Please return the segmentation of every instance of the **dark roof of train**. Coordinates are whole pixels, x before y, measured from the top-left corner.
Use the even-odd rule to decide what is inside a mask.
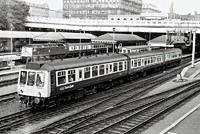
[[[73,58],[69,58],[61,60],[49,61],[41,61],[29,63],[27,63],[26,68],[27,69],[45,70],[49,71],[56,70],[62,70],[71,68],[75,68],[87,66],[91,66],[93,65],[107,63],[115,61],[125,60],[128,58],[124,55],[126,54],[112,54],[108,55],[104,54],[105,55],[98,55],[97,57],[95,56],[89,57]],[[125,55],[127,55],[131,58],[143,57],[157,54],[161,54],[164,52],[181,51],[180,49],[165,49],[167,50],[162,49],[164,50],[152,51],[147,53],[147,52],[129,53]]]
[[[167,53],[168,52],[181,51],[181,50],[177,48],[172,48],[174,49],[163,49],[152,51],[146,52],[142,52],[128,53],[126,54],[131,58],[144,57],[153,55],[158,54],[163,54],[163,52]]]
[[[118,61],[128,59],[122,54],[112,54],[108,55],[104,54],[106,55],[101,55],[89,57],[73,58],[69,58],[61,60],[37,62],[29,63],[29,66],[28,63],[26,69],[31,69],[46,70],[50,71],[55,70],[59,70],[71,68],[73,67],[74,68],[88,66],[98,64],[112,62],[114,59],[114,61]]]

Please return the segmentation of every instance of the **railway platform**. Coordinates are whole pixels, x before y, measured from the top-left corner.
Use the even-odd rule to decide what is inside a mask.
[[[16,77],[18,77],[18,74],[19,70],[25,67],[25,65],[21,65],[17,66],[14,66],[13,69],[8,70],[0,71],[0,82],[3,81],[15,78]],[[0,96],[3,95],[4,95],[16,92],[17,90],[17,85],[15,84],[11,85],[9,85],[4,87],[0,87]]]
[[[153,125],[143,132],[141,133],[144,134],[199,134],[200,132],[200,121],[199,123],[200,117],[200,95],[199,95],[192,99],[187,103],[169,114],[164,118]],[[163,92],[182,85],[199,80],[200,80],[200,62],[196,62],[194,67],[191,66],[191,65],[187,67],[182,70],[181,75],[183,81],[180,80],[180,76],[172,79],[167,82],[164,84],[158,87],[154,90],[148,93],[146,96],[150,96],[158,93]],[[180,81],[177,80],[179,79]]]
[[[199,80],[200,78],[200,61],[199,61],[195,63],[193,68],[192,65],[191,65],[187,67],[182,70],[181,75],[184,79],[194,79]]]

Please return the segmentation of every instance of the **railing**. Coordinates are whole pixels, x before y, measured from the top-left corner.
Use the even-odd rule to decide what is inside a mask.
[[[102,20],[82,19],[68,19],[54,18],[36,17],[29,17],[27,18],[28,22],[42,23],[53,24],[59,24],[66,25],[64,24],[79,25],[86,25],[93,26],[97,25],[106,26],[114,26],[112,25],[121,26],[127,25],[125,26],[147,26],[147,27],[151,26],[162,27],[160,26],[169,27],[187,27],[191,28],[196,27],[200,27],[200,21],[191,21],[173,20],[131,20],[120,20],[116,21],[108,20]]]

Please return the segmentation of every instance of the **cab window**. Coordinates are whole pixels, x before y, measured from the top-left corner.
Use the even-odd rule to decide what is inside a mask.
[[[37,75],[36,82],[36,86],[39,87],[44,87],[45,75],[46,74],[42,72],[38,72]]]
[[[27,76],[27,72],[25,71],[21,71],[20,80],[20,84],[25,85],[26,83]]]
[[[28,80],[27,85],[29,86],[33,86],[35,82],[35,77],[36,73],[34,72],[28,72]]]

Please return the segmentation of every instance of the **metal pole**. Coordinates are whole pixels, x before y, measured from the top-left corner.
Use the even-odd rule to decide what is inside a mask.
[[[11,30],[11,60],[10,64],[11,70],[13,68],[12,61],[12,50],[13,46],[12,39],[12,24],[10,28]]]
[[[113,28],[113,55],[114,53],[114,34],[115,28]]]
[[[81,36],[80,36],[79,49],[79,59],[81,56]],[[81,34],[81,30],[80,28],[80,32]]]
[[[193,41],[192,54],[192,67],[194,67],[194,63],[195,55],[195,51],[196,37],[196,31],[193,31]]]

